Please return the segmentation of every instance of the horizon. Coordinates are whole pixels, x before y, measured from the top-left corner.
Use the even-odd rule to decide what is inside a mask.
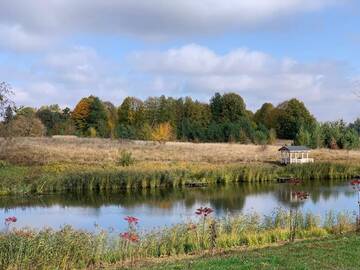
[[[255,112],[266,101],[276,106],[281,102],[293,98],[300,99],[319,121],[332,121],[342,119],[350,123],[360,116],[360,100],[354,92],[360,91],[360,54],[356,53],[360,47],[360,3],[354,0],[321,0],[317,1],[301,0],[282,1],[278,0],[252,2],[227,0],[220,4],[213,0],[165,2],[161,0],[143,1],[73,1],[25,2],[17,0],[3,4],[0,13],[0,78],[14,88],[16,105],[36,107],[53,104],[73,108],[81,98],[92,95],[119,105],[126,96],[134,96],[143,100],[150,96],[187,97],[207,103],[215,92],[235,92],[244,99],[248,110]]]

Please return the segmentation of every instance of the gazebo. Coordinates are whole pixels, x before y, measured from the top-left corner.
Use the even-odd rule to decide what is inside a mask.
[[[294,164],[313,163],[314,159],[313,158],[309,158],[310,149],[305,146],[284,146],[279,149],[281,157],[280,162],[283,164]]]

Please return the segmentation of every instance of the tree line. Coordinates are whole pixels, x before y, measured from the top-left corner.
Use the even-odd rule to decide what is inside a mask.
[[[326,147],[334,149],[352,149],[359,148],[360,118],[353,123],[347,124],[342,120],[322,123],[318,122],[302,102],[296,99],[291,99],[283,102],[276,106],[270,103],[265,103],[254,113],[246,108],[246,104],[241,96],[235,93],[215,93],[208,103],[201,102],[188,97],[183,98],[161,97],[150,97],[144,100],[133,97],[126,97],[118,108],[110,102],[105,102],[94,96],[82,98],[72,111],[70,108],[61,109],[58,105],[43,106],[37,109],[29,107],[17,107],[11,103],[8,97],[10,93],[8,85],[3,84],[0,90],[0,112],[3,118],[0,128],[0,136],[36,136],[73,135],[85,137],[117,138],[128,139],[166,141],[173,140],[199,142],[230,142],[263,144],[272,144],[277,138],[293,140],[296,145],[306,145],[313,148]]]

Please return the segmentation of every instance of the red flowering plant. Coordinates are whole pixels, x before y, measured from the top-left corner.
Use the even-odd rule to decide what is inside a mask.
[[[356,221],[357,231],[359,231],[360,229],[360,177],[359,179],[355,179],[350,182],[350,183],[352,187],[357,193],[358,206],[357,223]]]
[[[200,242],[201,248],[205,248],[205,226],[207,217],[211,215],[212,214],[214,210],[212,208],[206,207],[199,207],[195,212],[196,215],[201,217],[202,223],[202,229],[201,240]]]
[[[128,222],[128,231],[123,233],[120,233],[120,237],[124,240],[130,243],[135,243],[139,242],[140,239],[137,233],[137,229],[136,227],[139,221],[139,219],[135,217],[131,216],[127,216],[123,219]]]
[[[17,222],[17,218],[15,216],[11,216],[6,218],[5,219],[5,223],[4,221],[6,229],[6,230],[10,230],[9,229],[11,225],[12,224]]]
[[[299,215],[298,208],[300,203],[308,199],[309,198],[309,194],[308,192],[300,191],[291,191],[289,217],[289,230],[290,232],[289,236],[289,240],[293,242],[294,241],[296,237],[296,233],[299,221]],[[301,184],[303,182],[299,179],[295,178],[291,179],[287,182],[287,183],[291,185],[292,186],[297,186]]]

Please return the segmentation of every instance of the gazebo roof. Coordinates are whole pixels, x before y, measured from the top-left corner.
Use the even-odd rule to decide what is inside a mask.
[[[308,147],[304,146],[284,146],[280,148],[279,151],[283,151],[296,152],[308,152],[311,150]]]

